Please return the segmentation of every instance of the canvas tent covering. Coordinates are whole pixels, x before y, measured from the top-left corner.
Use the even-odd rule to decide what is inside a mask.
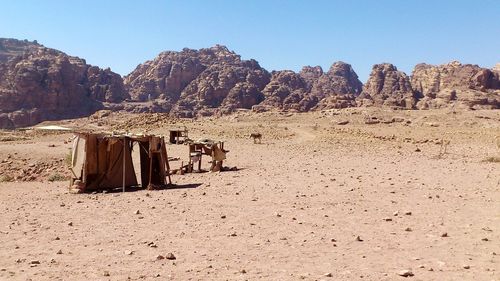
[[[73,176],[71,183],[72,188],[76,188],[82,191],[93,191],[138,186],[134,164],[132,158],[132,149],[139,149],[140,159],[140,174],[142,186],[149,189],[153,189],[164,186],[171,183],[169,172],[169,167],[167,153],[164,138],[157,136],[138,136],[124,135],[118,136],[112,135],[85,133],[76,133],[73,142],[71,169]]]

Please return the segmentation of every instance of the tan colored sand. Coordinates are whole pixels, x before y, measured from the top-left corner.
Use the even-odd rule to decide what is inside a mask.
[[[159,191],[72,195],[67,193],[67,182],[0,182],[0,280],[193,280],[404,280],[397,273],[408,269],[415,275],[408,280],[500,280],[500,163],[483,161],[489,157],[499,156],[494,137],[500,134],[500,113],[496,111],[463,112],[433,111],[407,112],[358,109],[304,114],[258,114],[242,113],[224,118],[199,121],[175,121],[187,125],[193,138],[205,136],[226,140],[226,148],[230,151],[225,165],[239,167],[239,171],[215,173],[176,175],[172,178],[179,188]],[[0,142],[0,161],[15,152],[31,161],[64,157],[70,144],[63,144],[70,134],[38,136],[26,140]],[[366,114],[383,120],[398,116],[412,121],[408,124],[400,123],[364,125]],[[171,145],[168,156],[186,158],[187,147]],[[255,146],[248,135],[257,131],[263,134],[263,143]],[[450,140],[446,154],[439,154],[439,139]],[[109,129],[125,117],[120,115],[108,118]],[[165,133],[168,127],[150,126],[150,132]],[[173,252],[177,260],[156,259]],[[128,116],[131,131],[142,129],[133,127],[134,116]],[[83,126],[88,119],[70,121]],[[348,125],[335,125],[340,120],[350,120]],[[173,168],[180,166],[180,161],[171,161]]]

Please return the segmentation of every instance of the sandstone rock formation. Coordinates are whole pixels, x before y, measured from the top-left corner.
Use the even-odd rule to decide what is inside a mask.
[[[500,63],[497,63],[492,69],[492,71],[498,74],[500,74]]]
[[[35,41],[31,42],[27,40],[20,40],[8,38],[0,38],[0,63],[5,63],[10,59],[17,56],[22,55],[26,52],[30,50],[34,50],[39,47],[42,47]]]
[[[306,66],[298,73],[288,70],[268,72],[254,60],[242,60],[240,56],[221,45],[199,50],[185,49],[179,52],[170,51],[161,53],[155,59],[145,62],[124,78],[108,69],[87,65],[85,60],[67,55],[62,52],[44,47],[36,42],[22,41],[14,39],[0,39],[0,128],[11,128],[30,125],[46,120],[85,116],[103,108],[136,112],[162,112],[181,117],[191,117],[224,114],[230,113],[239,108],[253,109],[258,112],[273,109],[292,111],[305,111],[360,106],[387,106],[393,108],[426,109],[456,106],[467,108],[500,108],[500,64],[490,70],[469,64],[463,65],[457,62],[437,66],[422,64],[416,66],[410,78],[391,64],[386,63],[374,65],[367,83],[363,86],[351,66],[343,62],[335,62],[326,73],[320,66]]]
[[[289,71],[281,71],[273,72],[273,76],[270,82],[263,91],[266,98],[261,105],[273,108],[278,108],[286,110],[292,109],[299,111],[317,110],[355,106],[355,98],[361,91],[362,85],[357,76],[350,65],[342,62],[337,62],[333,64],[328,72],[324,73],[320,66],[313,67],[307,66],[303,68],[299,74]]]
[[[274,71],[270,82],[266,86],[263,91],[264,97],[264,101],[258,106],[264,106],[268,108],[276,108],[286,110],[293,109],[299,111],[306,111],[310,106],[303,104],[304,96],[309,93],[311,87],[301,75],[289,70],[283,71]],[[322,74],[321,67],[320,69]]]
[[[355,98],[362,92],[362,84],[359,80],[357,75],[349,64],[342,62],[336,62],[330,67],[329,71],[320,76],[313,84],[311,91],[312,98],[318,101],[317,105],[311,109],[316,110],[338,108],[344,108],[354,106],[356,106]]]
[[[394,65],[387,63],[373,65],[372,71],[366,84],[364,85],[362,94],[357,99],[360,105],[388,106],[390,107],[411,109],[415,107],[418,96],[414,92],[411,85],[410,79],[404,72],[398,71]]]
[[[62,52],[35,44],[28,44],[21,40],[17,46],[11,38],[6,45],[2,40],[3,49],[5,61],[0,63],[0,128],[11,128],[32,125],[42,121],[86,116],[103,107],[102,102],[122,102],[127,96],[121,76],[108,69],[104,70],[86,64],[85,60],[67,55]]]
[[[254,60],[241,60],[240,56],[229,50],[224,46],[217,45],[211,48],[197,50],[185,49],[180,52],[163,52],[155,59],[138,66],[132,73],[125,77],[125,83],[130,92],[132,98],[137,101],[155,100],[160,101],[163,108],[174,115],[188,117],[199,115],[208,115],[220,112],[227,113],[239,107],[250,108],[263,100],[262,90],[269,81],[270,74],[265,70]]]
[[[446,64],[437,66],[425,64],[420,64],[415,67],[412,76],[412,84],[415,91],[423,97],[416,106],[420,109],[439,108],[454,105],[467,108],[499,108],[500,104],[500,82],[498,73],[494,71],[480,67],[476,65],[467,64],[463,65],[458,62],[453,62]]]
[[[260,103],[264,98],[261,92],[269,81],[270,75],[267,71],[260,67],[256,60],[242,61],[238,58],[230,63],[215,64],[210,66],[205,70],[183,90],[176,105],[172,109],[171,113],[176,116],[185,117],[191,117],[199,115],[204,116],[218,114],[226,114],[231,112],[237,108],[244,108],[249,109],[254,105]]]

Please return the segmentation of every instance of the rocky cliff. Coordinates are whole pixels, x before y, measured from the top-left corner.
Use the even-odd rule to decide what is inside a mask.
[[[417,65],[412,74],[411,82],[415,91],[422,97],[417,104],[418,109],[425,109],[447,107],[451,105],[460,107],[477,109],[480,108],[499,108],[500,104],[500,84],[499,75],[496,71],[469,64],[464,65],[458,62],[452,62],[447,64],[434,66],[435,65],[421,64]]]
[[[46,120],[86,116],[103,107],[103,102],[117,103],[123,101],[127,96],[121,77],[117,74],[108,69],[104,70],[97,67],[88,65],[83,59],[69,56],[62,52],[47,48],[41,45],[24,41],[9,40],[0,40],[3,55],[0,64],[0,128],[11,128],[31,125]]]
[[[395,108],[401,108],[412,109],[415,107],[418,96],[412,89],[410,78],[405,73],[400,71],[393,65],[388,63],[374,65],[368,80],[363,87],[362,93],[358,98],[358,104],[362,105],[377,106],[387,106]]]
[[[354,106],[356,105],[355,99],[361,92],[362,88],[362,84],[359,80],[357,75],[349,64],[342,62],[336,62],[330,67],[329,71],[320,76],[313,84],[311,91],[311,96],[319,102],[311,109],[318,110],[336,108],[344,108]]]
[[[306,66],[298,73],[289,70],[268,72],[254,60],[242,60],[240,56],[224,46],[217,45],[213,47],[199,50],[185,49],[179,52],[170,51],[161,53],[155,58],[140,65],[124,78],[108,69],[104,69],[86,64],[85,60],[43,46],[38,43],[13,39],[0,39],[0,128],[10,128],[31,125],[41,121],[86,116],[101,108],[139,112],[168,112],[175,116],[188,117],[227,114],[239,108],[253,109],[259,111],[276,109],[281,110],[305,111],[358,106],[382,106],[405,109],[428,109],[455,106],[472,109],[485,108],[500,108],[500,64],[492,69],[486,69],[479,66],[454,62],[443,65],[418,64],[410,77],[393,65],[387,63],[374,65],[368,81],[363,85],[350,65],[343,62],[335,62],[326,73],[320,66]]]
[[[317,66],[316,67],[306,66],[298,73],[291,71],[275,71],[270,82],[263,91],[265,99],[259,106],[265,106],[269,108],[277,108],[287,110],[294,109],[292,110],[303,111],[350,107],[355,105],[355,98],[361,92],[362,84],[350,65],[342,62],[336,62],[330,68],[328,72],[324,73],[321,67]]]
[[[242,60],[240,56],[229,50],[224,46],[217,45],[211,48],[197,50],[185,49],[180,52],[163,52],[153,60],[140,65],[131,73],[125,77],[125,83],[133,99],[137,101],[157,101],[165,111],[181,117],[192,117],[198,115],[208,115],[231,112],[236,108],[251,108],[251,106],[261,102],[264,98],[261,92],[269,81],[271,75],[254,60]]]

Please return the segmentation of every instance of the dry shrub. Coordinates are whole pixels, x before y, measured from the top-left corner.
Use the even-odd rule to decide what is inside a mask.
[[[65,176],[58,173],[54,173],[56,174],[53,174],[46,179],[51,182],[60,181],[66,181],[68,178]]]
[[[491,157],[487,157],[484,161],[483,159],[483,162],[496,163],[500,163],[500,157],[494,156],[489,156]]]
[[[0,182],[11,182],[15,179],[12,176],[8,175],[1,175],[0,178]]]

